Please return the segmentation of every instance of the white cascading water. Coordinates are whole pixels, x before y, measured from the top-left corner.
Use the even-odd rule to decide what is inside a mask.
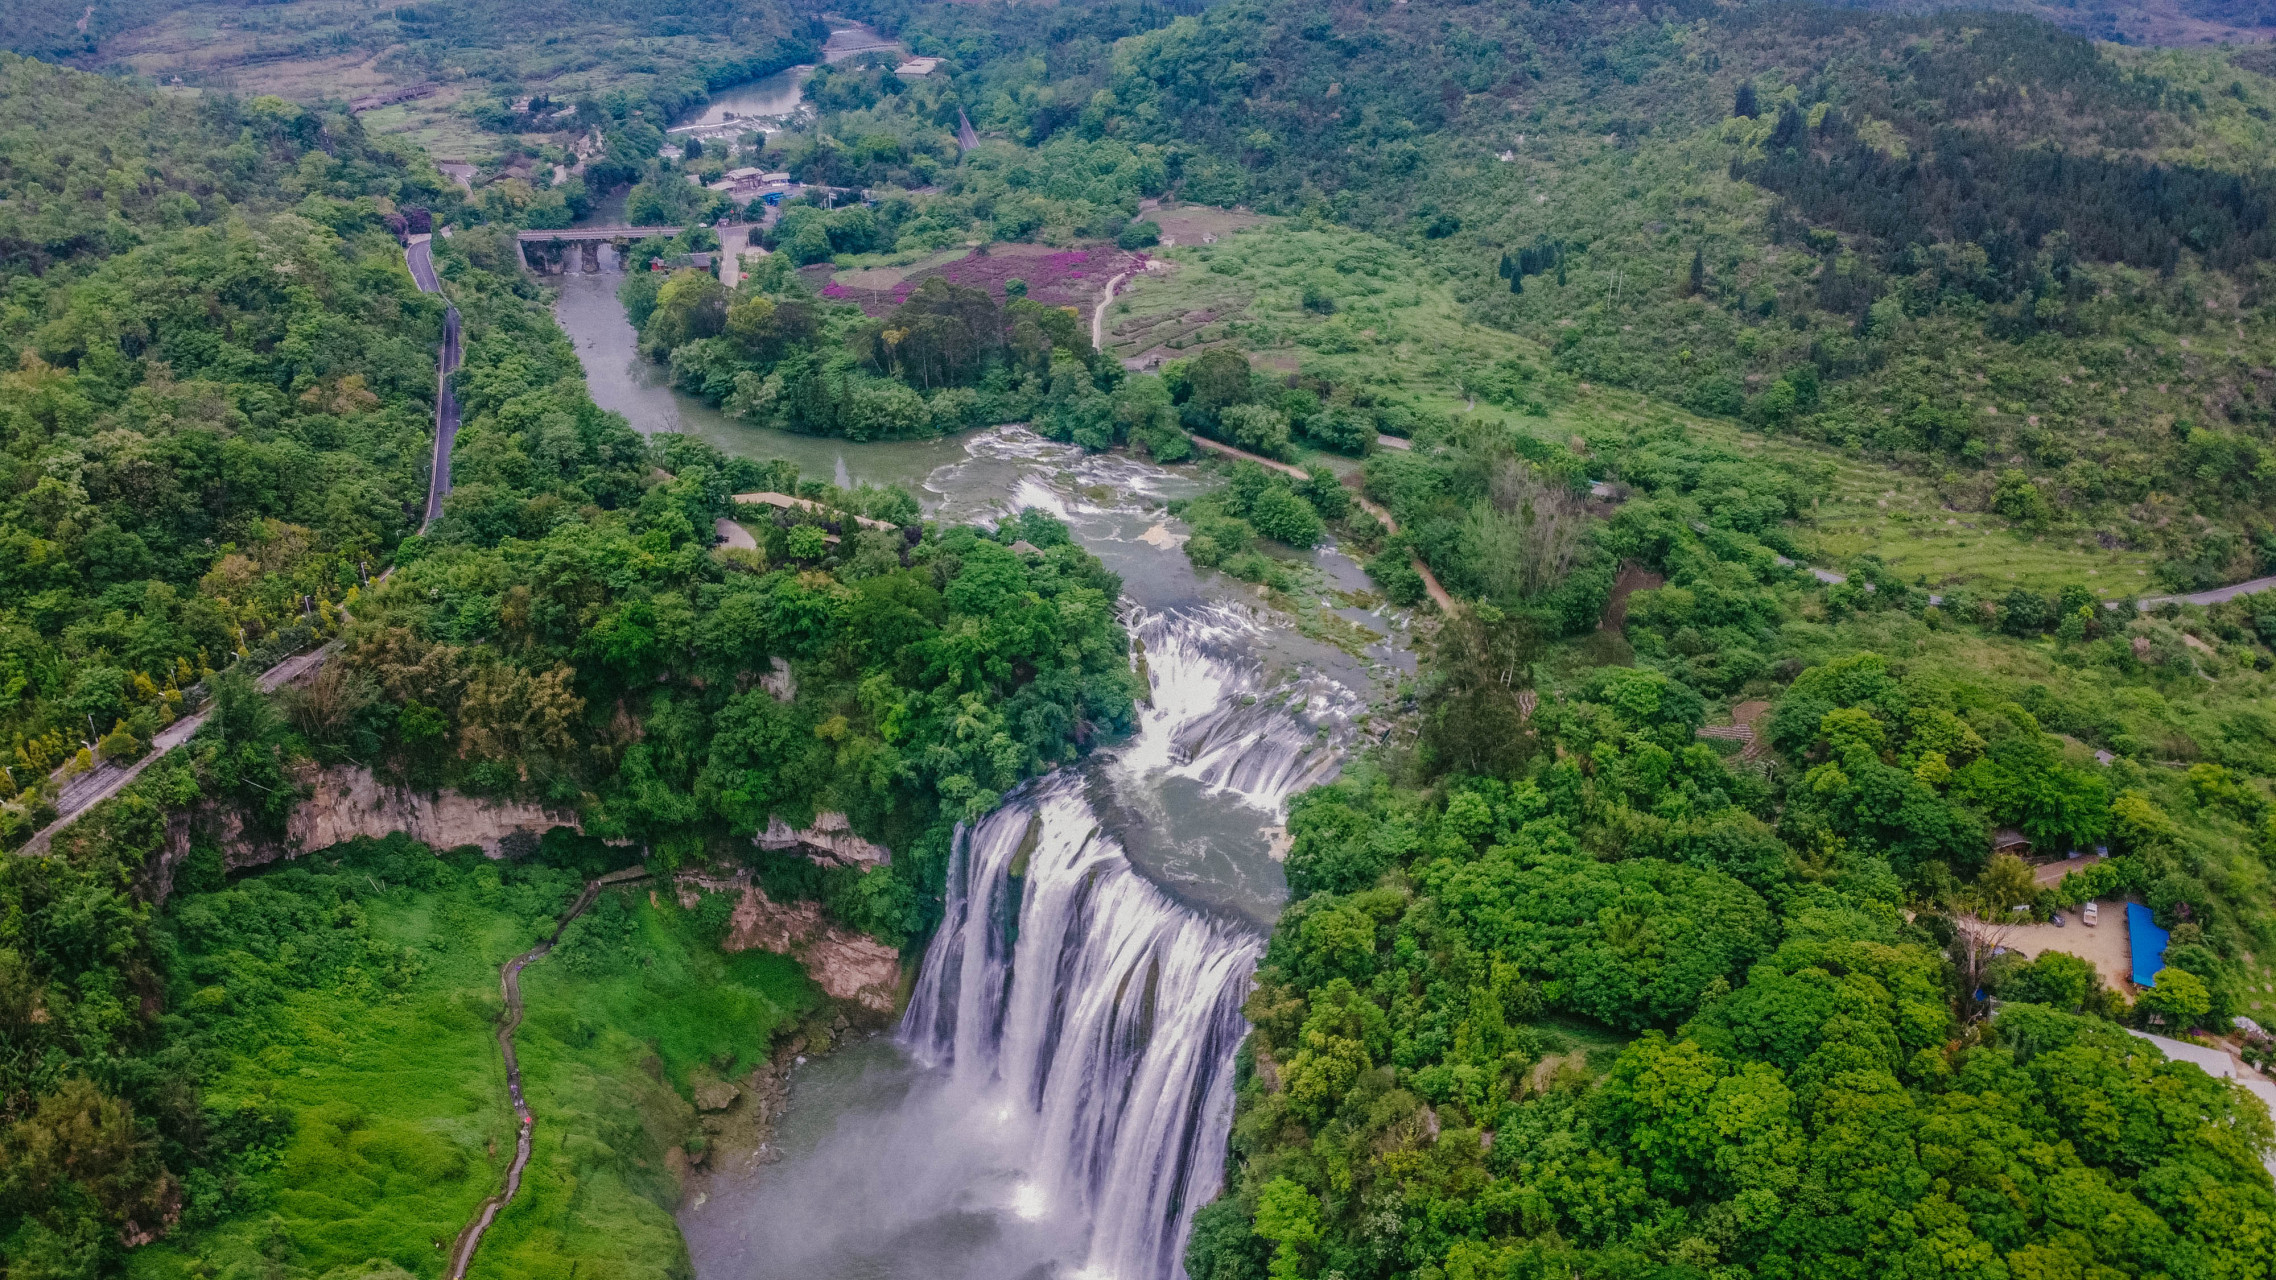
[[[1141,615],[1131,628],[1148,665],[1151,705],[1142,709],[1141,732],[1118,759],[1123,772],[1141,777],[1159,771],[1196,780],[1212,792],[1223,792],[1277,816],[1295,793],[1333,778],[1341,758],[1333,744],[1362,703],[1355,693],[1322,677],[1291,687],[1266,688],[1259,667],[1227,657],[1255,626],[1229,606],[1217,606],[1202,614]]]
[[[1263,943],[1251,927],[1193,909],[1141,876],[1100,822],[1080,774],[1069,771],[1024,787],[999,809],[959,835],[948,884],[945,919],[927,953],[901,1035],[913,1054],[1027,1121],[1033,1144],[1027,1173],[1057,1198],[1052,1214],[1090,1224],[1084,1276],[1115,1280],[1177,1280],[1192,1214],[1218,1190],[1231,1112],[1233,1054],[1247,1027],[1239,1011]],[[1159,615],[1135,619],[1153,695],[1139,734],[1109,767],[1130,781],[1180,775],[1274,813],[1294,790],[1332,774],[1336,754],[1314,727],[1291,716],[1290,695],[1256,697],[1257,674],[1228,654],[1241,622],[1228,611],[1217,616]]]

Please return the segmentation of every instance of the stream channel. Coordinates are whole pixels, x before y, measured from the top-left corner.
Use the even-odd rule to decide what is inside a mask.
[[[1163,503],[1204,487],[1190,469],[1166,469],[1121,453],[1090,455],[1011,426],[922,441],[855,443],[748,427],[668,388],[664,371],[639,359],[609,272],[561,277],[556,313],[583,362],[594,399],[646,432],[689,432],[732,454],[792,460],[807,477],[905,486],[935,519],[985,522],[1029,506],[1050,510],[1125,583],[1125,613],[1152,689],[1137,733],[1075,767],[1029,783],[958,838],[943,923],[926,953],[901,1027],[797,1068],[773,1150],[718,1172],[680,1216],[699,1280],[1175,1280],[1192,1213],[1219,1188],[1232,1103],[1232,1054],[1246,1028],[1238,1010],[1286,890],[1276,844],[1289,795],[1334,775],[1368,711],[1413,664],[1402,644],[1404,620],[1344,606],[1338,613],[1384,638],[1358,656],[1299,635],[1242,583],[1191,568]],[[1309,557],[1325,587],[1363,590],[1367,580],[1352,560],[1325,548]]]

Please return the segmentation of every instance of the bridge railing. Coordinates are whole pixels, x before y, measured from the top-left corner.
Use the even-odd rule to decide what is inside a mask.
[[[588,227],[546,230],[526,230],[517,233],[517,240],[526,243],[535,242],[626,239],[634,240],[663,235],[678,235],[684,228],[680,226],[595,226]]]

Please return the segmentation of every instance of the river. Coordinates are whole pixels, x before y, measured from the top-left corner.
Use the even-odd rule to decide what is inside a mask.
[[[721,1171],[680,1217],[701,1280],[1174,1280],[1190,1216],[1218,1187],[1231,1111],[1232,1053],[1245,1029],[1238,1006],[1287,887],[1276,854],[1288,796],[1333,774],[1393,682],[1411,668],[1399,621],[1347,607],[1333,611],[1381,637],[1356,655],[1301,635],[1243,584],[1191,568],[1163,504],[1203,487],[1191,469],[1165,468],[1122,454],[1090,455],[1009,426],[933,440],[860,444],[749,427],[673,391],[637,353],[609,274],[562,276],[556,313],[583,360],[594,399],[646,432],[689,432],[730,453],[794,461],[805,476],[905,486],[935,519],[990,520],[1031,505],[1052,511],[1125,582],[1126,613],[1152,691],[1137,734],[1074,768],[1028,784],[958,838],[944,924],[929,946],[901,1029],[799,1068],[771,1160]],[[1328,548],[1310,557],[1324,587],[1364,586],[1357,564]]]
[[[714,91],[701,111],[672,125],[668,132],[674,135],[693,133],[700,137],[727,136],[749,131],[772,133],[787,129],[803,112],[802,91],[805,80],[816,69],[810,63],[791,67],[762,78]],[[823,50],[824,62],[837,63],[865,53],[905,53],[901,45],[862,23],[846,23],[834,26]]]

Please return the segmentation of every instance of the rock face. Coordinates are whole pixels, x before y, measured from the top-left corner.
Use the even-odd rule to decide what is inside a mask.
[[[848,817],[841,813],[823,812],[817,814],[813,826],[802,830],[794,830],[778,816],[770,816],[768,827],[755,840],[759,847],[772,851],[801,850],[812,860],[828,865],[841,865],[863,870],[890,865],[892,857],[890,850],[853,834]]]
[[[575,812],[471,797],[447,790],[430,795],[380,783],[369,770],[358,766],[305,769],[297,779],[309,794],[291,813],[282,841],[248,832],[238,811],[208,804],[169,816],[167,842],[146,872],[153,901],[163,902],[170,892],[172,876],[189,852],[194,834],[203,833],[222,849],[225,869],[234,870],[292,858],[360,836],[379,838],[400,831],[440,851],[475,844],[489,857],[503,857],[514,843],[533,840],[555,827],[582,828]]]
[[[778,656],[771,658],[771,673],[761,678],[760,685],[779,702],[789,703],[795,700],[798,686],[792,669],[785,659]]]
[[[731,881],[696,880],[707,889],[741,892],[722,949],[731,952],[758,949],[789,955],[799,960],[810,976],[832,998],[851,1001],[872,1013],[888,1017],[898,1010],[902,973],[898,952],[875,939],[825,920],[817,903],[777,903],[741,874]]]
[[[367,768],[344,766],[316,771],[309,779],[313,792],[291,813],[287,828],[288,856],[333,845],[360,836],[378,838],[398,831],[440,850],[475,844],[489,857],[501,857],[510,839],[540,835],[556,827],[581,828],[575,811],[551,809],[533,804],[469,797],[449,790],[427,795],[380,783]]]

